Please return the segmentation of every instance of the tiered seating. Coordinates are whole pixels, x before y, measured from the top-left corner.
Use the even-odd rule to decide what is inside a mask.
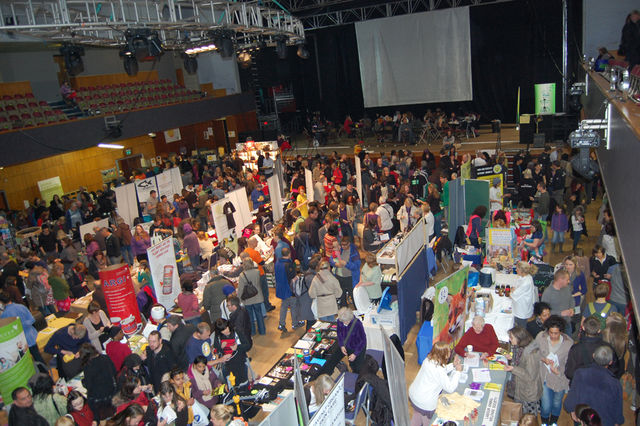
[[[36,126],[50,123],[54,123],[67,120],[66,115],[60,111],[53,110],[46,101],[38,101],[32,93],[8,95],[4,94],[0,100],[0,131],[14,129]]]
[[[101,86],[81,87],[77,89],[77,96],[76,100],[80,109],[96,114],[111,114],[150,107],[179,103],[198,99],[202,96],[200,92],[189,90],[179,85],[175,85],[169,80],[156,80],[152,81],[132,82]]]

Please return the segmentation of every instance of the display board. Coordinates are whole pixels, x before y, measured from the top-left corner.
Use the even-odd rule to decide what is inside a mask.
[[[467,221],[476,207],[482,205],[486,206],[489,212],[489,182],[484,180],[479,180],[469,179],[464,181],[464,193],[465,215],[465,221]]]
[[[294,392],[296,404],[296,408],[298,415],[300,426],[305,426],[309,424],[309,414],[308,407],[305,396],[304,387],[304,383],[300,371],[300,361],[297,356],[294,359],[295,366],[294,367]]]
[[[11,393],[16,387],[26,386],[29,379],[36,372],[20,319],[16,317],[0,318],[0,393],[5,405],[12,403]]]
[[[380,326],[383,338],[384,350],[384,360],[388,377],[395,379],[389,381],[389,392],[391,399],[394,423],[397,425],[408,425],[412,422],[409,414],[408,405],[409,405],[405,375],[405,365],[404,361],[391,341],[384,328]]]
[[[104,293],[110,319],[113,324],[121,327],[123,332],[127,335],[132,335],[142,329],[142,322],[136,299],[136,296],[128,265],[124,264],[118,264],[99,270],[99,276]]]
[[[84,238],[85,234],[90,233],[88,234],[94,235],[95,233],[94,228],[97,227],[101,229],[109,226],[109,222],[108,218],[107,218],[92,222],[80,225],[79,230],[80,237],[83,245],[84,245]]]
[[[362,177],[362,173],[361,162],[359,156],[355,155],[355,162],[356,184],[356,189],[358,194],[359,200],[360,205],[363,206],[363,194]]]
[[[156,176],[156,180],[158,191],[158,198],[164,195],[167,196],[168,200],[172,202],[173,198],[174,191],[171,173],[170,171],[165,171],[157,175]]]
[[[267,183],[269,190],[269,194],[271,201],[274,222],[278,222],[282,218],[284,214],[278,177],[279,176],[275,175],[267,179]]]
[[[225,194],[225,198],[216,202],[211,205],[212,215],[218,239],[226,238],[232,235],[232,231],[235,230],[236,235],[240,236],[244,228],[252,222],[253,218],[249,205],[248,199],[244,187]],[[224,208],[227,203],[231,204],[235,210],[231,213],[235,227],[229,228],[229,218],[224,213]]]
[[[269,415],[258,426],[280,426],[284,425],[295,424],[295,420],[292,424],[292,419],[296,419],[296,408],[294,394],[291,390],[284,390],[275,400],[269,403],[269,406],[275,406]]]
[[[151,191],[156,190],[157,192],[157,187],[156,176],[143,179],[136,179],[134,183],[139,203],[143,203],[147,201],[150,197]]]
[[[412,261],[418,252],[419,253],[425,244],[425,236],[426,232],[425,228],[424,219],[420,219],[416,224],[402,240],[398,245],[396,249],[396,254],[397,274],[402,275],[407,267]]]
[[[135,218],[139,217],[139,209],[135,185],[133,183],[113,188],[116,195],[117,213],[132,229],[133,227],[133,222]]]
[[[436,293],[433,301],[434,305],[434,312],[432,317],[433,333],[433,339],[434,343],[440,341],[451,344],[452,348],[464,334],[464,326],[466,319],[466,304],[468,275],[469,267],[467,266],[450,275],[435,285]]]
[[[556,110],[555,106],[556,96],[556,83],[545,83],[541,84],[535,84],[534,88],[535,94],[535,115],[548,114],[555,114]]]
[[[494,228],[488,227],[485,232],[486,236],[486,257],[489,264],[499,264],[504,267],[513,266],[513,255],[515,251],[516,240],[515,235],[510,228]]]
[[[150,270],[155,289],[156,297],[159,303],[163,305],[168,312],[175,304],[174,301],[178,296],[180,292],[180,284],[172,237],[163,240],[159,243],[147,249]]]
[[[344,426],[345,424],[344,382],[344,375],[342,375],[336,383],[330,393],[325,399],[323,403],[310,420],[309,422],[309,426]]]
[[[57,196],[62,197],[64,193],[59,175],[51,178],[39,181],[37,183],[42,199],[48,204],[52,200],[54,195],[59,195]]]
[[[169,170],[169,171],[171,175],[171,179],[173,186],[173,193],[176,194],[181,194],[183,187],[183,183],[182,178],[179,167],[175,167]]]
[[[314,201],[314,190],[313,175],[311,170],[305,168],[304,170],[305,178],[306,196],[309,203]]]

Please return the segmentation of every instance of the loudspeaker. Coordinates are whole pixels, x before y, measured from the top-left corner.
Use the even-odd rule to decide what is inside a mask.
[[[544,148],[545,142],[545,135],[540,133],[537,133],[533,135],[533,147],[536,148]]]
[[[520,123],[519,142],[521,144],[529,144],[533,143],[533,136],[535,128],[535,125],[531,123]]]

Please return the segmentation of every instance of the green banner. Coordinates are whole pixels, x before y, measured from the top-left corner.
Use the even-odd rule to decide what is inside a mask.
[[[9,404],[12,402],[11,393],[15,388],[22,386],[26,386],[29,379],[35,372],[33,361],[27,343],[20,320],[15,317],[0,319],[0,393],[5,404]]]
[[[555,114],[556,111],[555,107],[556,91],[556,83],[547,83],[543,84],[535,84],[535,115],[546,114]]]

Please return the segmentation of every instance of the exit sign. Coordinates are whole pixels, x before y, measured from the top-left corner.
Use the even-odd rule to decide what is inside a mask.
[[[125,148],[125,155],[128,156],[132,154],[132,150],[131,148],[127,148],[126,150]]]

